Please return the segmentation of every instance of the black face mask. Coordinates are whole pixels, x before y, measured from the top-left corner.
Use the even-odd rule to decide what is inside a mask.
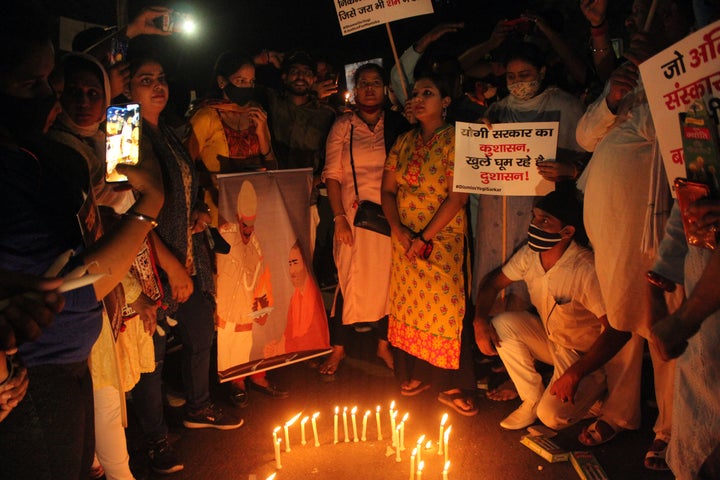
[[[20,98],[0,93],[0,125],[8,130],[16,141],[31,140],[35,140],[41,137],[49,115],[53,108],[57,100],[54,94],[43,97],[35,98]]]
[[[561,233],[554,233],[546,232],[531,224],[528,230],[528,247],[534,251],[539,252],[548,250],[555,246],[559,242],[563,239]]]
[[[250,101],[254,99],[254,87],[238,87],[231,83],[228,83],[226,87],[223,90],[231,102],[241,106],[246,104]]]

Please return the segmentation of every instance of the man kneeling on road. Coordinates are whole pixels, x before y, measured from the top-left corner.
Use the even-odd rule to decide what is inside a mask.
[[[511,430],[523,429],[539,419],[551,429],[562,429],[586,417],[591,406],[614,389],[607,382],[607,368],[612,368],[612,359],[629,338],[631,334],[613,329],[608,323],[595,271],[592,251],[582,246],[587,243],[582,222],[582,206],[572,187],[573,192],[554,191],[537,201],[528,235],[528,244],[519,249],[503,267],[496,270],[483,280],[478,294],[474,324],[476,342],[484,355],[500,355],[523,402],[520,407],[499,423],[501,427]],[[515,281],[526,281],[535,312],[504,312],[491,319],[489,313],[499,292]],[[554,373],[546,390],[543,385],[542,377],[535,369],[535,359],[554,366]],[[612,425],[622,423],[622,419],[613,418],[612,400],[603,405],[602,419]]]

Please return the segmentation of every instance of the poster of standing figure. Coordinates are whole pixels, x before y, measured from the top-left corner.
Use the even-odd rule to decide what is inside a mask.
[[[218,372],[221,382],[318,356],[329,352],[329,336],[326,314],[318,286],[307,265],[311,265],[309,202],[312,178],[311,168],[294,170],[219,175],[219,232],[231,246],[229,254],[217,256],[217,300]]]

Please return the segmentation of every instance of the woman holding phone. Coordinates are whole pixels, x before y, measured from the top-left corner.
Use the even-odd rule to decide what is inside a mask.
[[[390,285],[390,306],[388,340],[399,349],[395,369],[401,381],[401,394],[414,395],[432,386],[439,392],[438,400],[462,415],[471,416],[478,413],[474,396],[468,391],[476,387],[467,357],[472,342],[461,342],[466,307],[467,233],[465,206],[468,195],[453,191],[455,129],[445,121],[445,112],[451,101],[447,86],[439,77],[425,76],[418,79],[413,87],[410,105],[419,127],[400,136],[392,148],[386,160],[381,193],[383,210],[391,226],[392,258]]]
[[[143,137],[140,143],[141,157],[156,157],[161,167],[166,194],[166,201],[157,219],[158,225],[154,232],[158,241],[168,248],[157,252],[165,294],[166,314],[178,320],[178,331],[183,344],[181,369],[186,397],[184,424],[187,428],[206,428],[229,429],[240,427],[244,422],[223,411],[212,403],[209,392],[210,355],[214,332],[214,318],[212,296],[214,288],[209,254],[201,234],[210,218],[207,208],[198,198],[198,180],[192,161],[184,147],[173,131],[160,117],[168,101],[169,91],[163,66],[152,58],[141,58],[130,61],[130,82],[126,96],[134,102],[140,104],[143,121]],[[155,391],[160,390],[162,361],[164,354],[164,337],[159,338],[155,338],[161,345],[156,350],[157,370],[151,375],[144,375],[139,385],[143,392],[147,389]],[[157,433],[166,433],[167,429],[162,420],[162,404],[146,405],[156,417],[148,427],[162,425]],[[137,400],[138,387],[132,396]]]

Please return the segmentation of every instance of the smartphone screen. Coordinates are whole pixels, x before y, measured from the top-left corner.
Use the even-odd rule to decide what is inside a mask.
[[[139,146],[141,130],[141,124],[140,105],[135,103],[121,105],[112,105],[107,108],[106,133],[106,182],[127,182],[127,177],[118,173],[115,168],[119,163],[135,165],[139,162]]]

